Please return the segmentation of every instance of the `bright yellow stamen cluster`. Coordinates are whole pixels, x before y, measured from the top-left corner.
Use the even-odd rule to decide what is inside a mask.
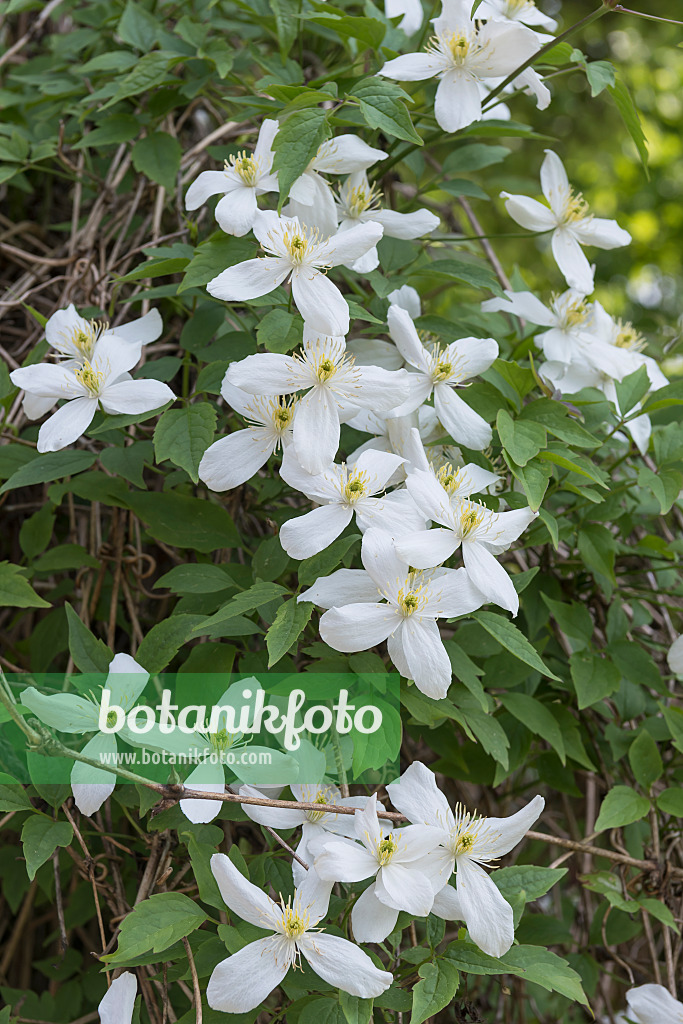
[[[377,858],[380,865],[383,866],[387,865],[391,860],[398,847],[398,843],[393,838],[391,834],[378,843],[377,850]]]
[[[290,898],[286,904],[282,903],[283,919],[283,926],[284,932],[289,938],[298,939],[307,931],[310,919],[308,915],[302,915],[297,908],[292,906]]]
[[[452,849],[456,856],[460,854],[471,854],[475,847],[480,833],[485,822],[483,818],[478,816],[476,812],[472,813],[468,812],[462,804],[457,804],[455,808],[456,825],[451,834]]]
[[[259,175],[259,162],[253,155],[249,154],[245,151],[242,151],[225,161],[225,169],[234,171],[244,181],[245,185],[253,187],[255,185]]]
[[[463,32],[452,32],[438,37],[434,37],[430,42],[428,49],[432,51],[436,50],[441,52],[450,56],[455,66],[459,66],[463,64],[470,53],[472,45],[471,41]]]
[[[375,185],[366,189],[360,186],[351,190],[346,197],[346,207],[351,217],[358,218],[360,215],[368,210],[378,208],[382,194]]]
[[[460,511],[460,524],[461,534],[463,538],[467,537],[473,530],[483,522],[485,511],[483,507],[471,502],[465,502]]]
[[[397,600],[397,604],[405,616],[409,616],[415,613],[425,603],[426,597],[423,585],[419,584],[417,587],[402,588],[398,591]]]
[[[352,504],[356,502],[369,492],[369,478],[365,472],[356,470],[347,480],[346,483],[342,483],[343,492],[343,496],[346,501]]]
[[[91,359],[97,342],[104,332],[109,329],[109,323],[106,321],[100,321],[92,319],[84,326],[79,326],[73,329],[70,335],[65,334],[61,335],[71,342],[84,359]]]
[[[269,404],[272,422],[278,433],[283,433],[289,426],[293,418],[295,401],[289,401],[281,397],[273,400]]]
[[[586,219],[589,214],[589,205],[581,193],[575,193],[571,189],[569,195],[564,212],[564,223],[572,223]]]
[[[103,373],[94,369],[89,361],[85,360],[82,366],[74,370],[74,374],[80,383],[85,387],[92,397],[99,397],[105,378]]]
[[[581,326],[588,320],[590,313],[585,300],[586,299],[578,298],[573,301],[568,303],[561,313],[561,318],[562,326],[566,329]],[[558,297],[554,294],[553,299],[553,304],[557,302]],[[560,306],[555,307],[559,310]]]
[[[460,485],[461,475],[461,470],[454,471],[451,464],[446,464],[437,471],[437,478],[442,486],[450,496],[456,491]]]
[[[210,745],[217,752],[223,752],[230,748],[233,744],[234,737],[224,729],[222,729],[214,733],[212,732],[207,734]]]
[[[617,322],[619,332],[614,343],[617,347],[631,351],[639,352],[645,348],[646,342],[630,322],[623,323],[620,319]]]

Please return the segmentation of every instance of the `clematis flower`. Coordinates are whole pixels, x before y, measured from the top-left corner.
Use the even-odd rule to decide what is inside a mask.
[[[594,304],[588,302],[584,293],[570,289],[559,295],[553,295],[548,307],[530,292],[505,291],[505,298],[498,297],[482,302],[483,312],[505,312],[522,318],[534,324],[548,329],[534,337],[534,342],[543,352],[547,359],[568,362],[596,341],[593,324]]]
[[[439,845],[439,835],[428,826],[413,825],[386,832],[377,816],[377,794],[373,793],[363,810],[355,811],[355,832],[358,842],[324,837],[318,838],[313,845],[315,853],[314,867],[320,878],[330,881],[354,882],[372,877],[376,880],[361,895],[354,905],[352,913],[353,934],[358,942],[381,942],[392,931],[401,910],[420,916],[427,916],[431,910],[435,892],[441,888],[441,864],[436,862],[432,872],[428,855]]]
[[[185,197],[185,208],[191,212],[205,203],[209,197],[223,192],[223,198],[218,202],[215,212],[216,219],[222,230],[229,234],[243,237],[252,228],[258,213],[257,197],[268,192],[278,191],[278,177],[272,171],[273,157],[272,144],[278,129],[278,121],[266,118],[262,123],[253,153],[242,151],[226,160],[222,171],[203,171],[190,186]]]
[[[59,731],[78,734],[97,733],[83,748],[81,754],[104,763],[115,763],[118,748],[117,735],[129,743],[134,737],[125,723],[118,733],[101,733],[99,723],[101,700],[70,693],[44,695],[31,686],[22,692],[21,700],[42,722]],[[109,691],[109,707],[120,706],[127,715],[135,705],[149,678],[149,674],[128,654],[117,654],[109,665],[109,672],[103,689]],[[84,815],[90,816],[99,809],[115,788],[116,776],[110,772],[76,761],[71,773],[72,790],[76,804]],[[108,715],[116,715],[111,710]]]
[[[425,52],[402,55],[385,63],[377,74],[401,81],[413,81],[435,78],[439,80],[435,103],[436,121],[444,131],[455,132],[482,118],[482,89],[487,79],[507,77],[540,48],[534,32],[520,24],[472,21],[469,16],[470,1],[452,0],[443,4],[442,15],[434,21],[435,32]]]
[[[440,835],[441,849],[429,855],[435,859],[440,857],[444,868],[444,878],[448,877],[456,867],[456,888],[448,887],[436,897],[433,911],[446,919],[464,919],[471,938],[483,951],[494,957],[500,957],[511,947],[514,937],[513,910],[481,866],[490,864],[514,848],[541,814],[545,804],[543,797],[537,796],[518,812],[507,818],[487,818],[469,812],[459,803],[452,812],[444,795],[439,791],[434,774],[421,762],[413,762],[397,781],[386,786],[393,805],[413,823],[432,826]]]
[[[396,548],[400,557],[417,568],[437,565],[445,561],[461,546],[465,568],[472,584],[485,599],[506,609],[516,615],[519,609],[519,599],[510,577],[494,556],[503,553],[539,514],[528,508],[496,513],[476,502],[462,499],[457,492],[469,486],[465,478],[447,471],[438,475],[420,469],[408,475],[406,487],[425,517],[441,524],[439,528],[397,539]],[[475,474],[475,483],[481,486],[486,478],[479,479]]]
[[[98,1011],[101,1024],[131,1024],[137,992],[137,980],[135,974],[128,972],[124,972],[112,982],[107,992],[99,1004]]]
[[[280,447],[284,448],[291,442],[296,404],[294,400],[286,400],[280,397],[256,397],[234,386],[224,379],[221,389],[222,398],[237,412],[251,422],[245,429],[234,432],[209,446],[202,457],[198,470],[199,477],[212,491],[223,491],[236,487],[253,477]]]
[[[374,185],[370,186],[365,170],[350,175],[341,186],[339,196],[336,200],[341,232],[361,223],[377,223],[381,225],[385,236],[395,238],[410,240],[422,237],[436,230],[440,222],[436,215],[425,209],[405,214],[389,209],[383,209],[379,206],[381,194]],[[379,264],[379,257],[376,247],[374,247],[352,264],[352,269],[360,273],[367,273],[377,268]]]
[[[415,571],[398,555],[392,536],[384,530],[371,528],[363,536],[361,554],[364,570],[341,569],[317,581],[297,599],[310,601],[326,609],[320,620],[320,635],[325,642],[338,651],[351,652],[366,650],[387,639],[389,656],[402,676],[413,680],[422,692],[436,699],[445,697],[451,681],[451,664],[441,639],[436,620],[442,617],[453,617],[466,614],[481,606],[483,596],[470,581],[464,569],[436,569],[429,571]]]
[[[282,982],[290,967],[300,966],[302,956],[318,975],[333,986],[361,998],[375,998],[392,984],[392,975],[375,967],[370,957],[355,945],[342,937],[328,934],[316,926],[327,912],[331,883],[325,883],[314,873],[310,873],[297,889],[292,900],[278,905],[243,876],[225,854],[214,854],[211,859],[211,868],[226,906],[246,922],[273,933],[268,936],[250,943],[218,964],[212,972],[207,989],[207,1002],[212,1009],[230,1013],[244,1013],[256,1007]]]
[[[388,313],[389,332],[406,362],[418,371],[409,375],[410,398],[393,410],[391,416],[402,416],[414,410],[434,394],[434,406],[439,419],[456,443],[477,450],[485,449],[492,439],[492,427],[456,394],[455,387],[489,368],[498,355],[498,343],[490,338],[463,338],[446,345],[435,342],[424,346],[409,314],[397,305],[390,305]]]
[[[645,984],[627,991],[626,997],[628,1008],[627,1016],[639,1024],[683,1024],[683,1003],[675,999],[667,989],[660,985],[654,984]]]
[[[384,6],[386,18],[392,19],[403,16],[398,26],[408,37],[414,34],[421,28],[424,18],[424,12],[420,0],[385,0]]]
[[[532,29],[541,43],[546,43],[553,37],[547,33],[553,33],[557,28],[557,21],[540,11],[533,0],[484,0],[477,9],[477,18],[518,22]],[[538,30],[545,29],[544,33]]]
[[[404,460],[397,455],[371,450],[362,453],[352,465],[331,465],[321,474],[309,474],[299,465],[292,445],[283,461],[280,475],[290,486],[302,492],[320,506],[302,516],[287,521],[282,526],[279,535],[282,546],[292,558],[305,559],[327,548],[354,518],[362,532],[373,526],[379,526],[395,534],[424,528],[425,520],[407,492],[395,492],[378,497]]]
[[[37,447],[40,453],[60,450],[76,441],[87,430],[100,404],[106,413],[144,413],[155,409],[176,398],[166,383],[150,379],[133,380],[127,372],[139,361],[139,348],[132,344],[120,343],[114,333],[98,340],[92,360],[86,359],[80,364],[70,362],[59,364],[35,364],[13,370],[10,375],[13,383],[39,398],[50,399],[53,405],[59,398],[68,400],[40,428]]]
[[[279,217],[273,210],[260,213],[254,225],[254,233],[267,255],[229,267],[208,283],[207,289],[212,296],[228,301],[239,302],[267,294],[291,276],[292,296],[307,326],[323,335],[345,336],[349,329],[349,313],[348,304],[337,287],[325,275],[324,271],[340,264],[350,265],[375,245],[382,235],[382,228],[376,223],[360,224],[350,230],[327,236],[321,235],[317,229],[306,227],[296,218]]]
[[[305,809],[269,807],[250,804],[241,804],[243,811],[255,822],[276,829],[288,829],[301,826],[302,830],[301,838],[296,850],[299,857],[309,865],[309,871],[313,869],[313,854],[311,848],[313,842],[330,834],[351,837],[355,835],[355,819],[350,815]],[[358,808],[363,808],[369,799],[365,796],[343,798],[338,787],[332,784],[317,783],[313,784],[292,784],[290,788],[295,799],[302,802]],[[295,885],[300,885],[306,876],[306,870],[294,859],[292,866]],[[263,796],[262,792],[251,786],[245,785],[238,790],[241,796]]]
[[[501,192],[507,211],[514,221],[529,230],[537,232],[552,231],[552,252],[559,268],[570,287],[583,294],[590,294],[594,287],[594,272],[580,246],[592,245],[602,249],[611,249],[629,244],[632,237],[613,220],[593,217],[582,195],[571,188],[563,163],[553,151],[547,150],[541,169],[541,184],[548,206],[528,197]]]
[[[322,235],[329,236],[335,233],[338,221],[333,192],[322,174],[352,174],[365,171],[376,162],[387,158],[387,154],[371,147],[356,134],[339,135],[322,143],[305,171],[294,183],[290,192],[290,207],[292,215],[298,217],[302,223],[314,223]]]
[[[255,677],[250,677],[228,687],[215,704],[221,710],[216,724],[219,728],[208,731],[209,722],[198,723],[191,733],[176,730],[165,732],[156,723],[135,745],[152,746],[183,757],[187,761],[194,760],[198,762],[185,780],[185,787],[203,792],[221,794],[225,792],[226,768],[242,782],[289,784],[298,777],[298,765],[294,758],[273,748],[252,744],[244,732],[228,730],[227,713],[231,708],[241,724],[244,710],[262,687]],[[180,800],[180,809],[192,823],[209,823],[219,814],[222,804],[219,800],[185,798]],[[248,729],[253,728],[253,712],[248,712],[245,724]]]
[[[85,360],[91,361],[101,340],[114,336],[119,344],[131,346],[131,351],[137,351],[137,360],[142,346],[157,339],[162,331],[162,320],[157,310],[151,310],[147,315],[111,329],[107,322],[84,318],[78,314],[72,303],[67,308],[58,310],[45,323],[45,339],[58,355],[74,361],[78,367]],[[25,414],[31,420],[39,419],[55,405],[57,399],[53,396],[40,396],[26,391],[21,405]]]
[[[293,436],[297,457],[306,471],[313,474],[323,472],[334,460],[339,446],[340,422],[353,416],[359,407],[371,407],[380,412],[388,412],[408,397],[408,373],[404,370],[392,372],[380,368],[356,366],[353,357],[348,355],[343,340],[324,336],[315,346],[310,342],[296,355],[269,353],[255,354],[230,365],[225,376],[228,383],[255,395],[278,396],[306,390],[307,394],[299,400],[293,426]]]
[[[404,285],[399,288],[389,293],[387,297],[389,301],[390,305],[397,305],[407,311],[414,320],[421,315],[421,302],[419,294],[413,286]]]

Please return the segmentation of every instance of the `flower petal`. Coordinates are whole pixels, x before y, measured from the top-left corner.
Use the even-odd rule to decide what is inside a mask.
[[[482,868],[467,857],[461,855],[457,864],[456,891],[464,919],[471,939],[480,949],[491,956],[502,957],[512,945],[514,937],[513,911],[494,883]]]
[[[163,329],[162,319],[157,309],[152,309],[147,314],[128,323],[118,325],[111,331],[118,338],[133,343],[144,345],[159,338]]]
[[[378,161],[386,159],[387,154],[381,150],[372,148],[356,134],[345,134],[326,141],[321,144],[313,161],[313,165],[320,173],[344,174],[363,171]]]
[[[429,373],[429,364],[424,347],[418,335],[412,319],[407,311],[398,305],[392,304],[389,308],[387,318],[390,335],[406,362],[425,373]]]
[[[663,986],[650,983],[632,989],[625,994],[629,1010],[628,1016],[635,1016],[640,1024],[668,1024],[683,1020],[683,1004],[674,998]]]
[[[478,81],[462,71],[449,71],[442,78],[437,88],[435,100],[435,116],[438,124],[446,132],[453,133],[481,119],[482,115],[481,95]]]
[[[138,380],[126,380],[107,386],[100,399],[103,408],[107,413],[116,414],[144,413],[158,408],[170,401],[175,401],[175,395],[168,385],[162,382],[151,379],[140,379]]]
[[[431,910],[434,896],[433,889],[426,877],[413,867],[398,863],[393,860],[379,870],[375,887],[375,892],[378,900],[396,909],[408,912],[416,916],[423,917],[427,916]]]
[[[577,224],[574,229],[577,238],[582,244],[590,245],[607,250],[627,245],[632,241],[630,233],[619,226],[615,220],[591,217]]]
[[[300,517],[286,521],[281,528],[279,535],[282,546],[289,556],[297,559],[305,559],[323,550],[337,538],[353,517],[352,509],[337,502],[321,506]]]
[[[594,288],[594,272],[578,241],[573,232],[564,228],[558,228],[552,234],[552,252],[558,266],[570,287],[586,295],[591,293]]]
[[[506,211],[512,219],[526,229],[535,232],[545,232],[556,228],[556,219],[553,211],[536,200],[522,195],[513,195],[506,192],[501,192],[501,196],[505,201]]]
[[[377,73],[382,76],[401,81],[418,81],[433,77],[444,69],[445,61],[443,57],[425,53],[413,53],[399,56],[385,63]]]
[[[41,426],[38,437],[37,449],[41,453],[58,451],[68,446],[80,438],[91,423],[97,409],[97,399],[84,397],[74,399],[65,403]]]
[[[393,930],[396,924],[399,911],[380,901],[375,894],[375,882],[363,892],[354,904],[351,917],[353,936],[357,942],[382,942]]]
[[[314,935],[305,934],[298,942],[299,948],[313,970],[322,978],[330,984],[360,998],[375,998],[391,986],[394,977],[389,973],[378,969],[367,954],[354,944],[341,937],[322,932]]]
[[[310,601],[325,609],[349,604],[366,603],[371,603],[377,599],[378,593],[377,587],[370,574],[363,570],[341,569],[328,576],[319,578],[314,584],[300,595],[299,600]]]
[[[415,533],[405,537],[398,537],[395,542],[398,554],[410,565],[420,569],[432,568],[443,563],[455,552],[460,542],[453,530],[439,528]]]
[[[134,973],[124,972],[112,982],[107,992],[99,1004],[98,1011],[101,1024],[130,1024],[132,1018],[137,991],[137,979]]]
[[[289,970],[290,962],[286,956],[275,957],[276,941],[272,936],[251,943],[218,964],[211,974],[206,991],[207,1002],[211,1009],[229,1013],[245,1013],[259,1005],[281,982]]]
[[[372,213],[373,219],[383,227],[385,236],[407,240],[420,238],[434,231],[439,227],[440,218],[430,211],[425,209],[405,214],[387,209],[383,209]]]
[[[449,657],[443,645],[439,629],[435,619],[423,617],[419,620],[411,616],[404,620],[400,635],[402,645],[411,673],[411,677],[420,691],[430,697],[437,699],[445,698],[452,679],[452,670]]]
[[[62,732],[85,733],[98,729],[98,708],[94,703],[83,697],[70,693],[46,695],[31,686],[21,692],[21,704],[28,708],[44,723]]]
[[[243,186],[235,189],[223,197],[216,206],[215,215],[217,221],[222,230],[229,234],[239,237],[246,235],[252,227],[257,211],[256,191],[253,187]]]
[[[380,415],[385,415],[407,401],[410,393],[409,389],[413,374],[409,374],[405,369],[389,370],[374,366],[363,366],[358,368],[361,384],[360,395],[354,399],[360,407],[368,407]]]
[[[209,197],[221,193],[225,193],[229,187],[229,181],[224,171],[213,171],[209,170],[201,173],[189,187],[185,196],[185,208],[189,211],[195,210],[206,202]]]
[[[484,450],[492,441],[492,427],[477,413],[447,384],[436,384],[434,391],[434,405],[439,419],[457,444],[462,444],[473,450]]]
[[[283,282],[290,272],[291,267],[285,260],[275,257],[262,257],[237,264],[227,269],[208,282],[206,286],[209,294],[220,299],[239,302],[259,297],[272,291]]]
[[[337,837],[323,840],[317,844],[317,851],[314,862],[315,871],[323,879],[331,881],[356,882],[376,875],[378,868],[377,858],[363,845],[350,839]]]
[[[463,560],[472,584],[478,589],[487,600],[511,612],[513,616],[517,615],[519,608],[519,598],[509,575],[492,554],[487,550],[483,544],[467,540],[463,545]]]
[[[525,319],[536,325],[552,327],[556,324],[556,317],[537,297],[530,292],[515,292],[507,289],[505,292],[506,298],[493,298],[482,303],[482,311],[487,312],[493,312],[497,311],[508,312]]]
[[[330,609],[321,616],[319,626],[320,635],[324,641],[336,650],[347,653],[368,650],[385,640],[399,625],[399,620],[395,611],[390,605],[380,604],[358,603]]]
[[[447,570],[430,584],[428,600],[424,610],[429,614],[438,617],[453,617],[468,614],[481,607],[484,602],[484,596],[472,581],[464,567],[452,570]]]
[[[484,859],[500,858],[513,849],[522,839],[541,814],[545,805],[545,800],[537,794],[528,804],[513,815],[503,818],[486,818],[486,829],[482,831],[481,840],[477,842],[476,851],[477,857]]]
[[[278,395],[287,394],[307,385],[297,374],[297,364],[290,356],[273,353],[257,353],[230,364],[226,373],[225,381],[244,392],[259,395]]]
[[[144,689],[149,678],[149,673],[135,661],[133,657],[124,653],[118,653],[110,663],[105,688],[110,691],[110,703],[124,705],[128,711],[135,703]]]
[[[452,364],[455,372],[454,376],[457,381],[465,381],[487,370],[498,356],[499,352],[499,346],[493,338],[483,338],[465,337],[449,344],[444,353],[444,358]]]
[[[336,285],[317,269],[310,267],[302,267],[292,274],[292,292],[295,303],[307,326],[323,335],[344,336],[349,332],[349,307]]]
[[[199,764],[190,774],[185,781],[186,787],[197,791],[222,795],[225,791],[225,770],[223,764],[207,761]],[[180,801],[180,808],[184,815],[192,822],[196,824],[208,823],[216,818],[220,811],[222,805],[220,800],[186,798]]]
[[[563,163],[559,156],[547,148],[545,157],[541,167],[540,176],[542,190],[552,209],[558,216],[562,216],[570,197],[571,191],[567,174]]]
[[[414,761],[396,781],[386,787],[393,806],[413,823],[426,824],[438,828],[445,838],[444,830],[450,830],[454,825],[454,819],[445,795],[438,788],[434,773],[419,761]]]
[[[305,470],[311,474],[321,473],[333,462],[339,446],[340,430],[339,409],[331,392],[326,387],[315,387],[299,401],[294,421],[293,436],[297,457]]]
[[[385,531],[378,529],[370,529],[365,534],[362,541],[361,554],[363,565],[373,579],[379,589],[393,594],[398,592],[399,580],[404,580],[408,572],[408,563],[404,562],[398,554],[392,536]]]
[[[215,442],[206,449],[198,468],[198,476],[212,491],[225,491],[244,483],[255,475],[273,453],[276,439],[260,428],[248,428],[233,433]]]
[[[431,913],[445,920],[463,920],[464,916],[460,900],[454,887],[448,884],[435,895]]]
[[[71,773],[71,785],[76,805],[83,814],[90,816],[98,810],[115,789],[117,779],[116,774],[76,761]],[[117,751],[117,742],[114,734],[97,733],[80,752],[89,758],[105,763],[114,764]]]
[[[226,906],[243,920],[261,928],[271,928],[279,918],[278,909],[272,900],[260,889],[245,878],[227,856],[219,853],[212,856],[210,862],[211,869]]]
[[[348,264],[361,257],[377,244],[383,234],[383,226],[374,220],[366,223],[361,223],[346,230],[337,232],[330,241],[329,246],[332,265]]]

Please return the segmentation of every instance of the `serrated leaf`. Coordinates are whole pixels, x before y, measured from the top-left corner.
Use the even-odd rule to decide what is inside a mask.
[[[636,780],[644,790],[649,791],[654,783],[660,778],[663,772],[663,763],[656,743],[650,733],[643,729],[630,746],[628,756],[632,771]]]
[[[303,321],[301,317],[292,314],[283,309],[274,309],[265,315],[261,320],[256,329],[257,342],[270,352],[286,354],[303,343]]]
[[[548,742],[555,751],[564,765],[566,758],[565,747],[561,729],[557,721],[547,707],[537,699],[526,694],[514,692],[502,695],[500,699],[504,707],[528,729]]]
[[[320,145],[329,134],[325,110],[317,108],[308,108],[294,111],[280,127],[273,142],[274,159],[273,164],[273,172],[277,172],[279,187],[279,210],[288,197],[291,187],[306,169],[309,163],[315,156]]]
[[[409,1024],[422,1024],[428,1018],[443,1010],[454,998],[459,986],[459,973],[454,964],[445,958],[440,958],[435,961],[422,964],[418,969],[418,973],[421,979],[413,988],[413,1006]]]
[[[359,99],[361,113],[368,127],[381,130],[385,135],[405,140],[421,146],[423,142],[414,127],[405,103],[405,94],[401,88],[394,83],[378,77],[366,77],[352,87],[348,94]]]
[[[123,80],[114,96],[101,107],[100,111],[104,110],[126,98],[138,96],[159,85],[170,75],[169,69],[171,64],[180,59],[178,55],[163,51],[147,52]]]
[[[279,607],[275,620],[266,633],[266,644],[269,656],[268,668],[272,667],[288,652],[304,630],[311,617],[314,606],[309,602],[297,602],[294,597]]]
[[[148,53],[158,40],[159,33],[162,27],[148,11],[134,0],[127,0],[126,6],[117,26],[117,34],[122,40],[144,53]]]
[[[169,460],[186,471],[194,483],[198,483],[198,470],[202,457],[212,441],[216,425],[216,413],[212,405],[207,402],[199,402],[180,409],[168,409],[159,419],[154,432],[154,448],[157,463]]]
[[[497,428],[502,444],[517,465],[523,467],[546,445],[546,431],[544,427],[536,423],[520,420],[514,421],[507,411],[501,409],[498,413],[496,423]]]
[[[571,655],[569,660],[571,676],[577,696],[579,711],[591,706],[618,691],[621,683],[622,675],[618,668],[608,659],[601,658],[598,654],[589,652],[578,652]]]
[[[148,951],[161,952],[198,928],[207,919],[207,915],[193,900],[181,893],[169,892],[152,895],[138,904],[121,922],[116,952],[102,957],[108,964],[131,960]]]
[[[635,371],[625,377],[620,381],[615,381],[615,387],[620,411],[623,417],[632,410],[650,390],[650,381],[646,366],[641,366]]]

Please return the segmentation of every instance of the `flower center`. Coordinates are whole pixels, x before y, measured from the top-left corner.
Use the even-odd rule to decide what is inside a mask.
[[[345,203],[346,211],[351,218],[359,218],[361,214],[371,209],[376,209],[379,205],[382,194],[375,185],[367,188],[360,186],[353,189],[345,195]]]
[[[394,854],[398,848],[398,844],[390,833],[390,835],[380,841],[377,847],[377,858],[380,866],[385,866],[390,862]]]
[[[456,857],[461,854],[472,855],[481,836],[487,832],[486,819],[478,816],[476,811],[472,813],[468,812],[462,804],[458,803],[455,808],[455,826],[451,832],[450,846]]]
[[[453,470],[452,464],[446,464],[437,471],[437,479],[450,496],[457,490],[460,485],[461,472]]]
[[[208,742],[215,752],[223,752],[232,747],[235,740],[235,736],[224,729],[214,732],[207,733]]]
[[[460,515],[460,525],[462,538],[466,538],[477,527],[484,521],[484,508],[473,503],[464,503]]]
[[[563,223],[574,223],[586,219],[589,215],[589,205],[581,193],[576,193],[571,189],[567,199],[564,211],[563,218]]]
[[[369,481],[366,473],[356,470],[348,479],[345,485],[342,483],[342,491],[344,499],[352,505],[369,492]]]
[[[108,728],[113,728],[117,724],[118,720],[116,712],[110,710],[107,715],[106,723]]]
[[[639,352],[643,350],[646,344],[645,340],[637,331],[630,322],[623,323],[621,320],[617,320],[618,332],[617,336],[613,343],[617,347],[631,351]]]
[[[100,371],[95,370],[87,358],[82,366],[74,370],[74,374],[77,379],[89,393],[91,397],[99,397],[105,380],[105,375]]]
[[[400,609],[406,618],[412,615],[425,603],[426,595],[422,593],[423,589],[422,583],[416,587],[407,589],[403,588],[400,589],[397,596],[397,602]]]
[[[528,8],[535,8],[534,0],[507,0],[504,12],[506,17],[513,18],[522,11]]]
[[[316,804],[327,805],[335,803],[334,793],[319,789],[315,796],[311,802]],[[328,812],[322,811],[314,811],[308,810],[306,813],[307,819],[312,822],[318,822],[323,819]]]
[[[567,330],[584,325],[589,317],[589,310],[585,299],[579,298],[569,302],[562,308],[558,296],[553,296],[552,303],[558,315],[560,323],[560,327]]]
[[[309,924],[309,916],[299,913],[298,908],[291,906],[291,898],[286,904],[282,903],[284,933],[291,939],[298,939],[306,932]]]
[[[61,335],[73,345],[83,358],[87,360],[91,359],[97,342],[104,332],[109,329],[109,323],[106,321],[99,321],[92,318],[86,325],[80,325],[72,330],[71,335],[64,333]]]
[[[276,431],[281,434],[288,428],[292,421],[294,413],[294,401],[287,402],[282,396],[270,403],[270,409],[272,422]]]
[[[247,186],[253,187],[256,183],[259,175],[259,162],[254,156],[249,154],[245,151],[242,151],[225,161],[225,169],[235,171]]]
[[[426,51],[444,56],[455,67],[462,67],[473,53],[480,49],[476,42],[476,37],[463,31],[446,33],[432,37]]]

